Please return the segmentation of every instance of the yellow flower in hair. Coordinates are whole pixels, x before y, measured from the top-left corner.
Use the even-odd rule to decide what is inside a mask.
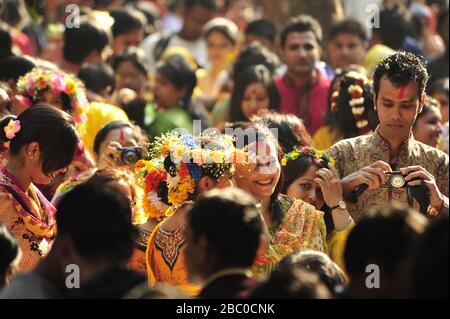
[[[77,86],[75,81],[69,79],[67,82],[67,89],[66,93],[70,95],[74,93],[76,89],[76,85]]]
[[[330,164],[334,166],[335,164],[335,162],[334,158],[330,157],[329,160]]]
[[[287,160],[284,158],[282,158],[281,163],[282,166],[286,166],[287,164]]]
[[[293,161],[294,160],[298,158],[299,154],[298,152],[291,152],[290,157]]]
[[[145,166],[148,172],[149,172],[153,171],[155,167],[153,163],[154,162],[148,161],[146,161]]]
[[[323,152],[321,151],[316,151],[316,155],[319,159],[320,158],[323,156]]]
[[[210,153],[210,157],[213,162],[219,164],[223,162],[223,153],[219,152],[221,151],[214,150]]]

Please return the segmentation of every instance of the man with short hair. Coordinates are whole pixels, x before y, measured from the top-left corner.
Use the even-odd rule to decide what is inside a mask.
[[[137,285],[141,284],[147,280],[144,275],[127,269],[128,262],[133,252],[137,232],[131,222],[131,208],[129,200],[116,188],[103,184],[93,182],[79,185],[65,195],[58,206],[57,218],[58,233],[50,252],[33,271],[21,274],[15,277],[8,288],[0,293],[0,299],[47,299],[71,297],[79,298],[120,298]]]
[[[82,67],[86,64],[95,63],[101,63],[106,61],[109,56],[110,45],[111,41],[111,32],[107,29],[100,26],[96,23],[89,21],[87,15],[80,18],[81,21],[79,27],[75,28],[66,28],[63,37],[63,46],[62,50],[63,56],[63,60],[60,64],[61,69],[67,72],[77,74]]]
[[[327,77],[325,71],[319,67],[322,50],[321,46],[322,38],[322,32],[320,24],[313,17],[305,15],[300,15],[289,22],[284,28],[281,33],[281,56],[287,67],[286,73],[282,76],[275,79],[275,83],[279,91],[281,98],[281,112],[294,114],[303,119],[310,134],[313,135],[320,127],[324,126],[324,119],[327,108],[327,98],[330,85],[330,81]]]
[[[251,275],[251,267],[254,261],[259,246],[263,223],[256,200],[244,191],[236,188],[228,188],[219,190],[213,190],[206,193],[200,198],[190,212],[187,231],[186,263],[191,281],[202,282],[204,286],[199,295],[200,298],[213,298],[217,299],[240,298],[248,297],[250,290],[256,286],[257,282]]]
[[[414,210],[399,206],[386,207],[369,210],[352,231],[348,237],[345,252],[346,271],[349,277],[349,295],[353,298],[405,298],[412,297],[412,274],[414,257],[420,237],[425,231],[427,224],[427,219]],[[427,273],[420,274],[426,277]]]
[[[374,84],[374,103],[380,123],[376,130],[371,134],[343,140],[330,147],[328,153],[335,159],[336,165],[342,179],[344,193],[358,195],[360,198],[352,198],[356,203],[349,205],[348,210],[354,219],[359,220],[366,211],[373,206],[378,207],[388,202],[398,201],[405,204],[409,202],[409,193],[405,188],[414,186],[427,188],[419,191],[419,195],[429,199],[428,214],[435,215],[439,213],[448,212],[449,202],[449,156],[443,152],[415,140],[412,132],[412,128],[417,116],[422,110],[425,99],[425,89],[428,77],[424,64],[413,53],[399,52],[390,56],[377,65],[373,78]],[[399,170],[404,179],[397,179],[396,187],[380,187],[389,181],[385,173]],[[419,208],[418,202],[413,201],[414,208]]]
[[[353,19],[347,19],[342,21],[338,22],[331,26],[329,33],[328,51],[333,69],[342,68],[352,64],[362,65],[366,53],[368,48],[368,40],[366,32],[361,23]]]

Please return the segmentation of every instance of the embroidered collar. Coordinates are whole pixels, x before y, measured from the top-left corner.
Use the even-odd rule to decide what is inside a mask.
[[[370,138],[373,145],[379,146],[384,148],[388,151],[389,157],[389,164],[390,164],[395,160],[394,164],[395,163],[396,163],[400,157],[405,153],[408,157],[414,146],[415,142],[414,136],[413,135],[411,131],[408,137],[408,138],[404,140],[400,146],[400,151],[399,149],[398,157],[395,159],[391,158],[391,147],[389,141],[387,141],[384,137],[383,138],[379,132],[379,125],[372,134],[371,138]]]
[[[6,168],[2,167],[0,169],[0,187],[4,189],[9,194],[18,213],[23,220],[27,229],[37,236],[52,239],[56,234],[56,209],[33,184],[30,185],[33,189],[37,197],[43,210],[40,215],[29,196],[22,190],[18,186],[17,179]]]

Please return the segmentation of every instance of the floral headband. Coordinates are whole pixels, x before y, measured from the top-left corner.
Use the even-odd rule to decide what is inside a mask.
[[[220,141],[223,145],[223,149],[211,148],[202,148],[192,135],[181,135],[169,133],[155,139],[149,152],[151,160],[140,160],[135,166],[137,179],[146,194],[143,199],[143,206],[150,218],[163,218],[170,205],[177,206],[187,201],[191,195],[196,192],[195,182],[208,175],[218,179],[224,176],[229,176],[234,173],[235,165],[246,163],[246,153],[241,150],[235,149],[232,143],[232,138],[221,136]]]
[[[369,121],[365,119],[363,115],[365,110],[364,103],[365,100],[363,95],[364,91],[364,86],[366,86],[369,82],[368,78],[363,74],[359,73],[355,71],[350,71],[345,74],[345,78],[352,79],[353,83],[347,88],[348,92],[352,97],[349,103],[353,115],[355,119],[356,125],[359,131],[363,135],[369,133],[370,129],[368,127]],[[331,110],[334,114],[337,110],[337,100],[340,93],[339,89],[338,89],[332,93],[331,98]]]
[[[333,165],[335,164],[335,160],[331,157],[326,154],[322,151],[317,150],[313,148],[308,147],[304,147],[299,149],[296,147],[294,147],[293,151],[290,152],[284,155],[281,161],[281,165],[284,167],[285,166],[291,161],[307,156],[318,159],[325,164],[325,168],[329,162],[332,166]]]
[[[83,87],[73,76],[60,72],[36,68],[18,79],[17,84],[17,92],[16,97],[25,107],[30,107],[43,91],[49,90],[53,94],[65,93],[69,97],[71,106],[71,114],[76,122],[76,123],[81,124],[86,121],[86,113],[89,103],[86,97]]]

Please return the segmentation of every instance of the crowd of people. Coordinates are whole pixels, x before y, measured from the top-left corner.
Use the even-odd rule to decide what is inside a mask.
[[[449,226],[449,135],[448,0],[406,1],[380,1],[379,27],[370,29],[349,14],[324,30],[316,18],[306,12],[291,17],[280,27],[264,17],[256,1],[183,0],[179,1],[97,0],[50,1],[2,0],[0,26],[0,299],[43,298],[172,298],[239,299],[448,298]],[[77,4],[79,17],[75,26],[67,5]]]

